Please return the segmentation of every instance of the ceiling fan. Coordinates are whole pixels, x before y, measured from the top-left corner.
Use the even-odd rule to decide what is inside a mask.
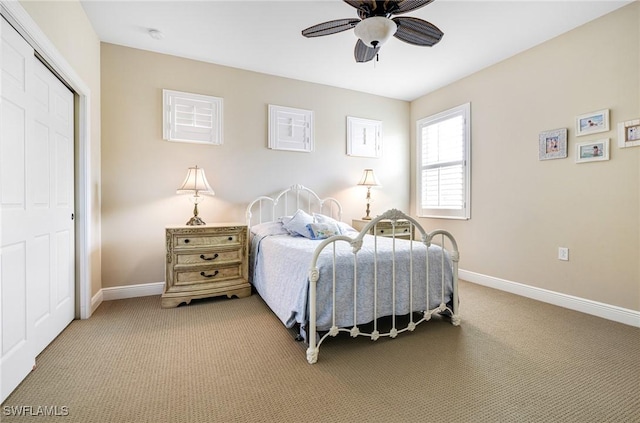
[[[334,20],[318,24],[303,30],[302,35],[309,38],[333,34],[354,28],[354,33],[358,38],[354,53],[356,62],[368,62],[375,57],[383,44],[392,36],[413,45],[424,46],[432,46],[438,43],[444,34],[441,30],[431,23],[415,17],[391,17],[412,11],[424,6],[435,0],[343,0],[348,4],[357,9],[357,13],[360,19],[350,18]]]

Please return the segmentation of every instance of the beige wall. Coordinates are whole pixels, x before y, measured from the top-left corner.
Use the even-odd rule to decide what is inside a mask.
[[[412,102],[411,107],[412,140],[415,140],[415,123],[418,119],[466,102],[472,102],[472,218],[468,221],[424,220],[426,228],[444,227],[452,231],[458,239],[461,250],[461,269],[634,310],[640,310],[640,147],[618,149],[616,126],[618,122],[640,118],[640,4],[636,2],[611,14]],[[564,127],[569,128],[568,159],[538,161],[538,134],[542,131]],[[610,108],[611,128],[610,132],[576,137],[574,120],[578,114]],[[610,137],[610,161],[575,164],[575,147],[577,142],[596,140]],[[570,262],[557,260],[558,246],[570,247]],[[415,186],[412,182],[412,210],[415,214]]]
[[[90,223],[91,239],[91,245],[88,245],[91,271],[91,295],[98,293],[102,287],[101,279],[100,206],[100,145],[101,111],[100,80],[100,42],[79,1],[25,1],[19,2],[56,48],[90,89],[90,138],[89,142],[91,178],[90,184],[92,194],[89,206],[93,217]]]
[[[320,196],[334,196],[343,203],[345,221],[364,215],[364,188],[356,186],[364,168],[373,167],[384,187],[373,190],[373,214],[393,207],[407,209],[409,202],[409,103],[326,86],[271,76],[108,44],[102,44],[102,233],[103,288],[164,281],[164,227],[170,224],[183,224],[191,216],[192,206],[187,197],[176,195],[175,190],[184,179],[188,166],[200,165],[217,195],[207,198],[200,206],[200,215],[207,222],[244,221],[245,206],[258,195],[277,192],[297,182],[314,189]],[[162,140],[162,88],[216,96],[224,98],[224,145],[215,146],[170,142]],[[315,152],[307,153],[271,150],[267,148],[267,104],[272,104],[313,110],[315,122]],[[384,134],[383,159],[350,157],[346,155],[345,129],[347,116],[382,120]]]
[[[258,194],[275,191],[294,182],[311,186],[320,194],[337,196],[345,205],[345,220],[363,215],[363,191],[354,186],[364,167],[374,167],[384,186],[374,190],[373,214],[390,207],[406,208],[411,194],[414,211],[414,184],[408,189],[410,155],[415,150],[415,120],[468,101],[472,102],[472,219],[468,221],[424,220],[426,228],[444,227],[453,231],[461,244],[463,269],[640,311],[640,148],[618,149],[616,143],[615,123],[640,117],[640,6],[638,2],[409,104],[354,92],[103,44],[102,48],[78,1],[20,2],[91,89],[91,144],[93,240],[91,247],[92,295],[104,287],[163,281],[164,225],[183,222],[190,216],[190,203],[174,193],[189,165],[203,166],[217,194],[201,205],[201,215],[208,221],[242,221],[245,203]],[[225,145],[215,147],[162,141],[160,117],[162,88],[199,92],[225,98]],[[273,151],[266,148],[267,103],[312,109],[316,114],[316,151],[311,154]],[[384,159],[349,158],[345,155],[344,122],[347,115],[384,120]],[[569,158],[560,160],[537,161],[537,136],[541,130],[569,127]],[[611,132],[576,138],[574,128],[575,115],[605,108],[611,109]],[[575,142],[611,137],[611,160],[604,163],[574,164]],[[558,245],[571,248],[571,261],[562,263],[556,259]],[[100,205],[102,166],[104,199]],[[100,221],[104,236],[100,241]]]

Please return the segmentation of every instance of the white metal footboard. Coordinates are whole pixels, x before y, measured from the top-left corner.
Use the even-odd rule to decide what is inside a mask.
[[[458,268],[459,254],[456,241],[451,234],[443,230],[437,230],[427,234],[419,223],[411,217],[398,210],[392,209],[371,220],[355,238],[343,235],[335,236],[324,240],[316,249],[309,269],[309,323],[307,359],[310,364],[317,362],[320,344],[330,336],[334,337],[340,332],[348,332],[352,337],[367,336],[374,341],[385,336],[392,338],[405,331],[413,331],[418,324],[430,320],[434,313],[445,313],[450,315],[452,324],[457,327],[460,323],[458,311]],[[414,243],[408,244],[409,254],[408,276],[409,286],[409,320],[405,327],[398,327],[396,304],[396,278],[400,263],[396,266],[396,240],[394,235],[391,257],[378,257],[376,249],[373,273],[370,282],[368,275],[365,282],[373,284],[373,318],[371,332],[363,332],[358,326],[357,316],[359,300],[358,285],[358,263],[357,256],[363,244],[363,238],[383,219],[389,219],[394,227],[398,220],[409,221],[412,229],[411,234],[416,232],[416,236],[426,247],[424,263],[426,267],[423,278],[418,277],[414,278],[414,260],[419,260],[418,252],[414,258]],[[333,255],[332,287],[332,324],[328,332],[321,337],[317,337],[317,286],[320,275],[318,264],[319,257],[324,252],[326,257],[327,251]],[[340,327],[336,320],[336,285],[353,283],[353,327]],[[336,279],[336,243],[349,243],[353,253],[353,281]],[[378,270],[378,260],[391,260],[391,281],[383,281],[391,284],[391,298],[379,298],[379,289]],[[438,286],[440,291],[440,301],[437,307],[431,309],[429,305],[430,291],[434,289],[429,280],[429,266],[440,266],[441,279]],[[377,319],[390,315],[379,315],[378,305],[379,301],[390,301],[392,305],[391,328],[388,332],[380,333]],[[414,310],[413,288],[425,290],[425,306]],[[429,260],[429,248],[432,244],[441,246],[439,264]],[[445,297],[445,286],[451,282],[451,297],[448,305]],[[445,266],[451,267],[451,281],[445,280]],[[414,322],[414,312],[423,314],[418,320]],[[398,238],[398,242],[408,242]],[[445,248],[449,258],[446,259]]]

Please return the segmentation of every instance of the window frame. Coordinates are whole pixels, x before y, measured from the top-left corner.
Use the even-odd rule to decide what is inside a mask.
[[[471,218],[471,186],[470,182],[471,170],[471,107],[470,103],[466,103],[416,121],[416,212],[419,217],[451,219],[467,220]],[[464,202],[462,208],[441,207],[435,208],[422,207],[422,170],[428,166],[422,163],[422,132],[423,128],[440,123],[459,116],[463,116],[463,142],[462,167],[463,175],[462,177]],[[451,164],[451,160],[436,166],[435,167],[444,167]],[[434,167],[432,164],[427,167]]]

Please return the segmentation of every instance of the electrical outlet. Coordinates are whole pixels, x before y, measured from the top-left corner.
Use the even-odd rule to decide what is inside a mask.
[[[558,258],[559,260],[568,261],[569,259],[569,249],[566,247],[559,247],[558,250]]]

